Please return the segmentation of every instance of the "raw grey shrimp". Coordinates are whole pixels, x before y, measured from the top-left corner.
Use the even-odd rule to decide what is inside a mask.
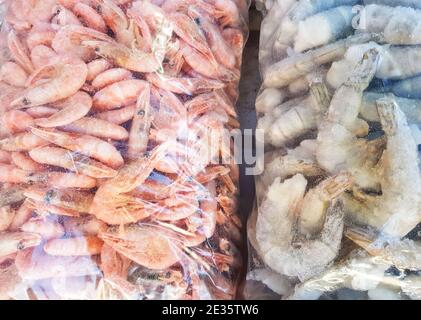
[[[49,79],[41,83],[27,89],[16,99],[11,104],[11,106],[16,107],[24,106],[26,107],[37,106],[58,101],[59,100],[64,99],[76,93],[83,85],[86,80],[87,72],[87,66],[83,61],[71,58],[64,58],[59,61],[51,65],[44,66],[35,73],[31,75],[31,82],[42,77],[48,77]]]
[[[368,166],[367,152],[368,144],[366,140],[359,140],[353,131],[357,122],[363,91],[367,88],[375,73],[379,56],[377,50],[371,49],[365,53],[363,58],[348,79],[335,93],[331,101],[327,115],[320,125],[317,139],[318,143],[318,149],[316,153],[317,160],[321,167],[331,173],[337,173],[340,171],[345,170],[351,173],[355,180],[355,184],[361,187],[366,188],[378,189],[378,177],[373,167]],[[343,105],[346,100],[346,107]]]
[[[333,261],[338,253],[342,237],[343,225],[343,205],[339,200],[332,202],[326,212],[326,219],[321,231],[316,239],[299,241],[298,248],[293,247],[294,234],[293,227],[296,216],[301,214],[300,202],[304,197],[307,181],[302,175],[298,174],[281,183],[277,177],[269,188],[265,199],[260,206],[256,224],[256,239],[263,261],[272,269],[281,274],[298,277],[302,281],[320,273]],[[279,194],[285,195],[280,199]]]

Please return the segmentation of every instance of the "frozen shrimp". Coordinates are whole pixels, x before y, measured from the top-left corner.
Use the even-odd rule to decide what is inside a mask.
[[[0,71],[0,80],[5,82],[13,86],[20,87],[25,87],[26,81],[28,77],[28,76],[24,69],[17,64],[13,62],[6,62],[1,66]]]
[[[39,234],[42,238],[44,240],[59,238],[63,236],[65,232],[63,226],[58,222],[52,219],[40,218],[35,218],[37,219],[32,219],[23,224],[20,228],[22,231],[32,233]]]
[[[69,133],[56,130],[45,130],[34,128],[31,129],[32,133],[52,143],[75,152],[79,152],[95,159],[96,159],[113,168],[117,168],[123,165],[124,161],[119,151],[111,144],[95,137],[76,133]]]
[[[9,164],[12,162],[12,158],[10,153],[6,151],[0,150],[0,163]]]
[[[82,237],[77,237],[62,239],[52,239],[48,241],[44,244],[44,251],[48,254],[54,256],[74,256],[95,255],[100,253],[103,243],[100,239],[95,236],[80,236]]]
[[[13,220],[9,227],[9,230],[14,231],[15,231],[19,230],[21,226],[29,220],[32,216],[34,211],[32,207],[31,202],[27,199],[26,198],[17,210]]]
[[[47,145],[48,143],[47,141],[31,133],[21,133],[15,135],[12,137],[0,140],[0,149],[7,151],[15,152],[25,151],[29,151],[37,147]]]
[[[13,133],[11,134],[16,133],[28,131],[30,127],[34,126],[34,120],[29,114],[24,111],[18,110],[13,110],[5,112],[2,118],[3,122],[3,125],[8,132]]]
[[[90,110],[92,106],[92,99],[86,92],[79,91],[74,95],[70,97],[64,102],[60,103],[60,110],[51,116],[47,118],[42,118],[36,119],[35,124],[41,127],[47,127],[47,128],[67,125],[84,117]]]
[[[280,89],[274,88],[265,88],[264,90],[259,93],[256,99],[255,105],[256,109],[256,111],[260,113],[264,113],[271,112],[275,107],[279,105],[285,100],[286,96],[286,92]]]
[[[19,187],[13,186],[15,187],[11,187],[4,189],[5,188],[0,188],[0,207],[6,206],[12,204],[20,202],[25,199],[24,198],[23,191],[21,187]]]
[[[54,16],[52,20],[53,23],[56,24],[60,26],[71,25],[75,25],[82,26],[82,23],[74,13],[70,10],[60,5],[56,5],[53,9]]]
[[[32,51],[34,47],[38,46],[39,45],[44,45],[50,47],[53,39],[55,35],[55,31],[53,27],[50,23],[47,23],[39,22],[32,27],[28,34],[26,38],[26,42],[28,46],[28,48]]]
[[[317,49],[311,50],[299,56],[287,58],[276,63],[268,69],[264,76],[264,85],[267,87],[282,87],[287,85],[294,80],[311,72],[321,65],[335,60],[342,57],[345,53],[348,47],[356,44],[363,43],[375,40],[379,37],[377,34],[371,34],[365,33],[352,36]]]
[[[24,250],[19,253],[16,258],[16,266],[20,276],[24,279],[33,280],[49,278],[54,278],[86,276],[94,276],[99,274],[100,272],[96,264],[91,257],[82,256],[74,257],[66,257],[50,256],[44,253],[40,250]]]
[[[351,24],[356,11],[350,6],[339,6],[312,16],[298,23],[298,29],[294,41],[294,50],[300,52],[323,45],[325,45],[329,43],[348,36],[353,30]],[[319,31],[315,33],[311,31],[316,27]]]
[[[1,207],[0,208],[0,232],[2,232],[8,229],[13,221],[14,217],[15,217],[16,211],[9,205]]]
[[[111,68],[112,66],[108,60],[106,59],[100,58],[90,62],[87,64],[88,70],[87,81],[91,81],[97,77],[98,75]]]
[[[82,2],[78,2],[72,9],[73,13],[88,27],[103,33],[107,33],[107,27],[102,17],[101,16],[95,9],[88,5]]]
[[[60,127],[61,130],[68,132],[74,132],[106,139],[121,140],[127,140],[129,136],[128,131],[123,127],[110,122],[92,117],[84,117],[65,126]]]
[[[144,88],[147,83],[142,80],[133,79],[131,80],[125,80],[113,83],[97,92],[94,96],[93,103],[93,107],[97,110],[104,111],[121,107],[129,105],[136,102],[137,98]]]
[[[49,76],[50,79],[38,85],[37,83],[34,87],[29,88],[21,95],[10,104],[15,107],[24,106],[28,107],[41,105],[58,101],[59,100],[64,99],[76,93],[83,85],[86,79],[87,73],[87,68],[85,63],[81,60],[70,58],[63,59],[54,64],[43,67],[30,77],[32,81],[36,78],[47,76]]]
[[[118,109],[96,113],[95,116],[96,118],[104,120],[117,125],[120,125],[132,119],[134,116],[136,110],[136,106],[137,105],[134,104]]]
[[[44,166],[36,162],[31,158],[29,156],[27,153],[19,152],[12,152],[11,155],[11,159],[14,165],[15,165],[21,169],[30,171],[35,172],[43,171],[45,168]]]
[[[29,152],[30,157],[40,164],[43,164],[55,166],[63,168],[95,178],[109,178],[114,176],[118,173],[113,169],[101,163],[79,153],[70,151],[66,149],[55,147],[41,147],[33,149]]]
[[[293,226],[296,216],[301,211],[299,205],[304,195],[307,181],[300,173],[281,183],[278,177],[271,185],[265,199],[261,205],[256,225],[256,239],[264,262],[275,271],[288,276],[296,276],[302,281],[320,273],[333,261],[338,253],[342,237],[343,225],[343,210],[342,203],[338,201],[332,203],[327,210],[326,217],[322,230],[316,239],[301,241],[298,249],[292,247],[294,237]],[[283,194],[283,198],[279,198],[278,194]]]
[[[31,49],[31,60],[35,68],[38,69],[50,64],[56,59],[57,55],[50,47],[43,45],[38,45]]]
[[[113,83],[121,81],[130,79],[132,77],[132,73],[129,71],[125,69],[121,68],[114,68],[105,71],[97,75],[92,81],[92,86],[97,89],[101,89]]]
[[[397,96],[412,99],[417,99],[421,98],[421,96],[418,91],[421,85],[421,76],[417,76],[415,77],[402,80],[401,80],[391,84],[390,87],[386,86],[386,90],[388,90]]]
[[[3,257],[31,247],[38,246],[41,242],[41,237],[35,233],[19,232],[4,232],[0,234],[1,243],[0,248],[0,257]]]
[[[34,107],[26,109],[26,113],[30,115],[31,117],[36,118],[44,118],[49,117],[56,113],[57,111],[57,109],[52,107],[42,106],[36,106],[38,107]]]
[[[419,28],[419,23],[421,16],[421,11],[406,7],[392,7],[374,4],[369,4],[371,5],[364,6],[359,13],[359,22],[355,29],[365,32],[371,32],[382,33],[386,42],[392,44],[402,45],[406,44],[409,45],[420,44],[421,38],[417,31]]]
[[[83,217],[72,217],[65,219],[63,223],[66,233],[74,236],[91,235],[96,235],[107,230],[107,225],[102,221],[98,219],[93,216],[85,216]]]
[[[16,33],[13,30],[9,32],[7,40],[8,42],[8,46],[12,56],[13,60],[18,64],[24,69],[26,73],[30,74],[34,71],[34,67],[29,57],[27,48],[21,41]]]

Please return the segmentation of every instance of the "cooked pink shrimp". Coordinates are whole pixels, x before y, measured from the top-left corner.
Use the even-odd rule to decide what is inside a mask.
[[[119,107],[128,105],[136,102],[137,98],[141,92],[145,87],[146,82],[142,80],[132,79],[134,80],[125,80],[114,83],[104,88],[96,93],[94,97],[93,103],[93,107],[98,110],[107,110],[114,109]]]
[[[21,152],[12,152],[11,155],[11,159],[14,165],[15,165],[21,169],[33,172],[37,172],[45,170],[44,166],[36,162],[25,153]]]
[[[130,47],[135,39],[134,27],[133,23],[129,22],[124,12],[114,1],[110,0],[95,0],[98,9],[104,21],[108,25],[115,35],[118,42],[126,46]],[[129,13],[126,14],[129,15]]]
[[[194,7],[190,7],[188,11],[189,16],[194,19],[199,26],[203,31],[211,49],[214,56],[217,61],[226,67],[231,69],[235,66],[236,62],[236,58],[235,54],[233,50],[226,42],[218,25],[216,24]]]
[[[44,250],[47,254],[55,256],[75,256],[96,255],[100,253],[102,248],[103,242],[102,240],[95,236],[83,236],[79,237],[70,238],[62,239],[52,239],[46,242],[44,246]]]
[[[38,234],[42,237],[43,240],[47,240],[62,237],[65,233],[63,226],[58,222],[51,219],[41,218],[35,218],[37,219],[32,219],[23,224],[20,229],[25,232],[33,233]]]
[[[239,29],[235,28],[227,28],[223,30],[222,29],[222,34],[226,42],[230,45],[234,52],[236,56],[237,60],[237,66],[241,65],[242,52],[245,44],[244,34]]]
[[[85,3],[85,4],[93,6],[95,4],[95,0],[57,0],[57,2],[63,6],[68,9],[73,9],[73,8],[76,4],[82,2],[80,3]]]
[[[82,87],[85,82],[87,74],[87,66],[83,61],[78,59],[69,57],[67,58],[63,57],[54,64],[48,65],[39,69],[36,73],[31,76],[31,80],[38,79],[42,77],[49,76],[49,79],[25,90],[23,94],[10,104],[15,107],[22,106],[30,107],[41,105],[58,101],[64,99],[73,95]]]
[[[104,222],[98,219],[92,215],[81,217],[70,217],[64,220],[63,224],[65,229],[66,233],[74,236],[91,235],[96,235],[106,230],[108,227]]]
[[[31,178],[34,182],[44,183],[56,188],[71,188],[90,189],[96,187],[97,184],[95,179],[91,177],[85,175],[66,172],[67,173],[59,172],[42,172],[44,173],[33,174]]]
[[[54,14],[54,16],[52,20],[52,24],[53,23],[60,26],[73,25],[83,26],[82,25],[81,21],[79,21],[78,17],[70,10],[61,5],[57,5],[52,9]]]
[[[87,64],[88,70],[87,81],[91,81],[100,74],[112,67],[112,66],[108,60],[102,58],[91,61]]]
[[[55,215],[67,217],[78,217],[80,216],[79,212],[73,209],[61,207],[46,203],[42,196],[45,195],[49,197],[49,193],[41,192],[38,190],[28,190],[27,193],[28,197],[28,200],[33,211],[33,216],[37,217],[41,217],[45,218],[51,215]]]
[[[8,130],[11,133],[17,133],[26,131],[31,127],[34,125],[34,119],[26,112],[19,110],[10,110],[12,111],[8,111],[3,115],[2,120],[3,125],[7,131]]]
[[[12,223],[16,213],[16,210],[14,209],[10,206],[5,206],[0,208],[0,232],[2,232],[8,229]]]
[[[160,74],[155,73],[151,73],[146,75],[146,79],[154,85],[160,88],[179,94],[184,94],[191,95],[204,92],[210,91],[216,89],[224,88],[224,84],[221,82],[216,80],[208,79],[202,77],[190,78],[186,77],[180,78],[176,78],[167,76]]]
[[[11,153],[10,153],[6,151],[0,150],[0,163],[9,164],[13,161],[12,160]]]
[[[14,231],[15,231],[19,230],[21,226],[29,220],[32,216],[34,211],[30,201],[29,199],[25,199],[24,201],[16,212],[12,222],[9,227],[9,230]]]
[[[23,68],[21,67],[17,64],[13,62],[7,62],[2,65],[0,69],[0,80],[5,82],[13,86],[20,87],[24,87],[28,76]]]
[[[22,133],[16,134],[12,137],[0,140],[0,149],[13,152],[14,151],[20,152],[21,151],[29,151],[37,147],[47,145],[48,143],[47,141],[33,134],[28,132],[29,133]]]
[[[76,121],[75,121],[68,125],[61,127],[60,129],[67,132],[74,132],[82,134],[89,135],[105,139],[122,140],[127,140],[129,136],[128,131],[124,127],[120,126],[108,121],[92,117],[85,117],[81,119]]]
[[[52,63],[57,56],[57,53],[48,46],[40,44],[32,48],[30,56],[31,56],[31,60],[35,68],[39,69],[43,67]]]
[[[81,45],[82,42],[88,40],[100,40],[109,42],[113,42],[113,39],[109,37],[105,34],[97,31],[93,29],[75,25],[67,25],[61,28],[60,28],[53,40],[52,47],[57,53],[62,54],[69,54],[74,55],[80,58],[85,61],[91,61],[95,56],[95,52],[90,48]]]
[[[136,106],[137,105],[133,104],[132,105],[118,109],[103,112],[95,114],[95,117],[118,125],[122,124],[132,119],[136,111]]]
[[[127,154],[129,158],[134,159],[138,158],[142,154],[146,151],[149,139],[149,130],[151,125],[152,119],[150,101],[150,86],[146,82],[145,87],[139,95],[137,101],[135,114],[132,121],[129,137],[128,146],[128,152]]]
[[[39,45],[51,46],[51,44],[56,32],[50,23],[41,22],[37,22],[31,29],[26,38],[26,42],[29,49],[31,50],[35,47]]]
[[[86,92],[78,91],[77,93],[71,96],[64,101],[59,104],[59,106],[61,109],[51,116],[47,118],[41,118],[35,120],[35,124],[42,127],[55,127],[67,125],[71,123],[84,117],[90,110],[92,106],[92,99]]]
[[[46,254],[41,250],[35,250],[29,249],[18,253],[15,262],[17,268],[20,276],[24,279],[33,280],[51,278],[80,277],[78,276],[90,276],[99,275],[100,271],[97,266],[96,262],[92,260],[92,257],[86,257],[82,256],[76,257],[65,257],[51,256]]]
[[[92,86],[96,89],[101,89],[107,86],[120,81],[127,80],[132,78],[132,73],[129,71],[123,68],[114,68],[105,71],[97,75],[92,81]]]
[[[43,147],[39,148],[35,148],[29,152],[30,157],[39,163],[44,164],[51,165],[63,168],[95,178],[109,178],[114,177],[117,173],[115,170],[105,165],[79,153],[73,152],[66,149],[55,147]]]
[[[199,6],[205,10],[217,20],[220,24],[222,28],[229,27],[241,27],[244,21],[235,2],[231,0],[204,0],[204,2],[207,2],[207,5],[203,5],[199,2]]]
[[[93,49],[100,56],[111,60],[117,66],[136,72],[155,72],[160,68],[160,64],[154,54],[142,51],[134,47],[130,48],[116,42],[91,40],[91,41],[82,41],[83,46]]]
[[[57,112],[57,109],[52,107],[42,106],[36,106],[38,107],[34,107],[26,109],[26,113],[28,114],[35,119],[40,118],[50,117],[51,116]]]
[[[40,244],[42,239],[39,235],[33,233],[23,232],[4,232],[0,234],[0,258],[20,251],[28,248],[36,246]]]
[[[32,133],[50,142],[67,149],[84,154],[100,161],[113,168],[118,168],[124,164],[124,160],[119,152],[113,145],[95,137],[81,134],[61,132],[56,130],[43,130],[35,128],[32,128]]]
[[[28,50],[18,37],[16,33],[13,30],[9,32],[8,37],[8,46],[12,56],[13,60],[17,63],[29,74],[31,74],[34,70],[34,68],[28,54]]]
[[[86,25],[90,28],[91,28],[100,32],[105,33],[107,32],[107,27],[103,19],[99,13],[94,9],[85,3],[79,2],[73,7],[72,12]]]

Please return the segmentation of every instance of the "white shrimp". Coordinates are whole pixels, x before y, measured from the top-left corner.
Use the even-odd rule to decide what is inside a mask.
[[[363,58],[351,74],[347,81],[335,92],[330,105],[328,113],[319,128],[319,133],[317,138],[318,146],[316,153],[317,160],[321,167],[331,173],[338,173],[341,171],[347,171],[351,173],[357,186],[364,188],[373,189],[377,190],[379,182],[373,167],[377,163],[370,165],[369,157],[373,156],[368,152],[370,143],[365,139],[358,139],[354,131],[358,118],[363,92],[368,86],[374,75],[379,57],[378,53],[374,48],[365,53]]]
[[[371,41],[379,41],[381,37],[377,34],[364,33],[348,37],[348,38],[340,40],[317,49],[311,50],[301,55],[293,56],[282,60],[272,65],[264,75],[264,79],[263,83],[265,87],[274,87],[278,88],[283,87],[295,80],[313,71],[322,65],[338,59],[342,57],[350,46]]]
[[[307,181],[300,173],[281,183],[278,177],[269,188],[265,199],[260,206],[256,224],[256,239],[264,262],[272,269],[281,274],[297,277],[302,281],[320,273],[335,259],[341,243],[343,227],[342,203],[338,201],[331,204],[327,210],[324,226],[317,238],[310,240],[303,240],[294,248],[293,241],[295,237],[294,226],[296,216],[300,214],[300,203],[304,197]]]
[[[412,8],[404,7],[391,7],[382,5],[372,4],[364,7],[359,13],[358,25],[356,27],[357,30],[364,32],[370,32],[383,33],[384,39],[386,42],[391,44],[408,45],[421,44],[421,36],[419,32],[421,25],[421,10],[416,10]]]

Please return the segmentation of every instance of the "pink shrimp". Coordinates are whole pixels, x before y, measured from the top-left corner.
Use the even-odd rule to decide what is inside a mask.
[[[57,63],[43,67],[31,76],[31,80],[47,76],[49,79],[41,83],[29,88],[21,95],[10,104],[15,107],[22,106],[30,107],[41,105],[58,101],[69,97],[77,92],[82,87],[85,82],[87,74],[87,65],[81,60],[68,57],[69,58],[62,57]]]
[[[204,92],[210,91],[215,89],[219,89],[224,87],[223,83],[217,80],[207,79],[202,77],[190,78],[186,77],[180,78],[176,78],[154,73],[146,74],[146,79],[154,85],[165,90],[178,94],[182,94],[191,95]]]
[[[43,147],[39,148],[35,148],[29,152],[30,157],[39,163],[44,164],[51,165],[63,168],[95,178],[109,178],[113,177],[118,173],[113,169],[106,166],[101,163],[75,152],[72,152],[66,149],[55,147]]]
[[[72,10],[78,18],[84,22],[88,27],[103,33],[107,33],[107,27],[103,19],[99,13],[94,9],[88,5],[82,2],[78,2],[73,8]]]
[[[18,252],[22,250],[36,246],[40,244],[42,239],[39,235],[33,233],[21,232],[4,232],[0,234],[0,257],[2,257]]]
[[[125,69],[121,68],[114,68],[105,71],[97,75],[92,81],[92,86],[96,89],[101,89],[107,86],[120,81],[127,80],[132,78],[132,73],[129,71]]]
[[[60,26],[73,25],[83,26],[82,25],[77,16],[70,10],[60,5],[58,5],[53,8],[53,12],[54,16],[51,22]]]
[[[0,163],[9,164],[13,161],[12,160],[11,153],[10,153],[6,151],[0,150]]]
[[[13,30],[9,32],[8,37],[8,46],[12,56],[13,60],[17,63],[29,74],[31,74],[34,70],[34,68],[28,54],[28,50],[18,37],[16,33]]]
[[[45,170],[44,166],[36,162],[31,158],[29,156],[27,153],[19,152],[12,152],[11,155],[11,159],[14,165],[15,165],[21,169],[33,172],[37,172]]]
[[[63,126],[71,123],[84,117],[90,110],[92,106],[92,98],[85,92],[80,91],[68,98],[58,106],[62,109],[51,116],[47,118],[41,118],[35,120],[35,124],[39,126],[48,128],[53,127]]]
[[[106,139],[121,140],[127,140],[129,136],[128,131],[124,127],[120,126],[108,121],[91,117],[85,117],[81,119],[76,121],[75,121],[68,125],[61,127],[60,129],[67,132],[74,132]]]
[[[44,139],[61,147],[77,152],[81,153],[98,160],[113,168],[118,168],[124,164],[124,160],[118,150],[113,145],[95,137],[76,133],[68,133],[55,130],[43,130],[35,128],[32,128],[32,133]]]
[[[32,250],[30,249],[19,252],[16,258],[15,263],[20,276],[24,279],[33,280],[51,278],[73,277],[98,275],[100,272],[95,262],[91,257],[86,257],[82,256],[76,257],[64,257],[50,256],[46,254],[41,250]]]
[[[2,232],[8,229],[11,225],[16,214],[16,210],[14,209],[9,205],[0,208],[0,232]]]
[[[91,81],[97,77],[100,74],[112,67],[112,66],[108,60],[100,58],[92,61],[87,64],[88,70],[87,81]]]
[[[26,113],[30,115],[32,117],[36,119],[41,118],[49,117],[56,113],[57,111],[57,109],[52,107],[42,106],[36,106],[38,107],[34,107],[26,109]]]
[[[39,234],[42,238],[44,240],[59,238],[63,236],[65,232],[62,225],[56,221],[47,219],[39,218],[35,218],[37,219],[32,219],[23,224],[20,229],[25,232],[34,233]]]
[[[66,208],[46,203],[44,201],[41,197],[44,193],[38,190],[28,190],[27,194],[32,198],[28,200],[33,211],[33,216],[39,217],[46,218],[52,215],[55,215],[65,217],[78,217],[80,216],[79,212],[73,209]],[[37,199],[39,200],[34,200],[34,198]]]
[[[56,53],[48,46],[40,44],[32,48],[31,53],[31,60],[35,68],[40,69],[45,66],[51,64],[57,57],[57,53]]]
[[[52,239],[46,242],[44,246],[44,251],[48,254],[54,256],[81,256],[96,255],[100,253],[103,244],[102,240],[95,236],[80,236],[82,237],[77,237],[62,239]]]
[[[33,134],[28,132],[29,133],[22,133],[16,134],[12,137],[0,140],[0,149],[12,152],[29,151],[37,147],[47,145],[48,143],[47,141]]]
[[[21,205],[17,211],[9,227],[9,230],[14,231],[15,231],[19,230],[21,226],[25,223],[31,218],[34,211],[30,201],[26,198],[25,200]]]
[[[0,69],[0,80],[5,82],[13,86],[20,87],[24,87],[28,76],[23,68],[18,65],[18,64],[12,62],[8,62],[4,64],[3,64]]]
[[[27,36],[26,41],[28,48],[32,51],[33,48],[39,45],[51,46],[51,44],[56,32],[53,28],[50,23],[37,22],[31,29]]]
[[[104,231],[108,228],[106,224],[102,221],[91,215],[87,216],[81,217],[70,217],[63,222],[64,228],[67,234],[70,234],[74,236],[91,235],[96,235]]]
[[[94,97],[93,104],[94,108],[98,110],[108,110],[117,108],[123,106],[129,105],[136,102],[137,98],[142,91],[145,87],[146,82],[141,80],[134,79],[132,80],[125,80],[118,82],[112,84],[104,88],[96,93]]]
[[[58,0],[57,2],[63,6],[68,9],[73,9],[73,8],[76,4],[82,2],[80,3],[85,3],[85,4],[93,6],[95,4],[95,0]]]
[[[124,123],[132,119],[133,118],[136,111],[136,106],[137,105],[134,104],[118,109],[96,113],[95,116],[96,117],[103,120],[119,125]]]
[[[4,128],[10,132],[11,133],[15,133],[24,132],[34,125],[34,119],[27,113],[23,111],[19,110],[10,110],[12,111],[8,111],[3,115],[2,120]]]
[[[151,125],[152,119],[150,103],[150,86],[146,82],[145,87],[139,95],[137,100],[136,107],[136,111],[132,121],[129,138],[128,145],[128,157],[132,159],[136,159],[139,155],[144,153],[146,151],[149,139],[149,130]]]

